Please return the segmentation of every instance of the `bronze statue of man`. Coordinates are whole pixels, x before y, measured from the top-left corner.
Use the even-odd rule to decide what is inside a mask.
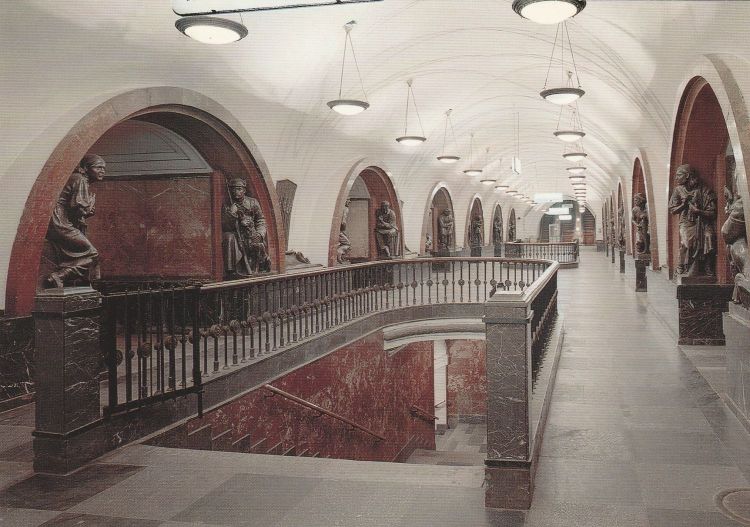
[[[503,241],[503,227],[502,218],[499,214],[494,218],[493,225],[493,245],[500,245]]]
[[[267,234],[266,222],[258,200],[246,195],[247,185],[244,179],[236,178],[230,181],[228,186],[230,201],[222,207],[222,216],[224,271],[225,279],[234,279],[250,276],[257,273],[270,271],[270,259],[268,255]]]
[[[669,208],[670,213],[679,215],[680,255],[680,263],[676,269],[679,274],[685,273],[691,277],[703,275],[711,277],[715,276],[714,263],[716,248],[716,233],[715,224],[717,209],[717,199],[715,193],[701,182],[697,170],[687,164],[677,167],[676,178],[677,185],[670,199]]]
[[[396,215],[388,201],[383,201],[376,213],[376,221],[375,232],[378,257],[382,259],[389,259],[400,255],[399,246],[399,232]]]
[[[637,255],[646,255],[650,254],[650,244],[649,221],[647,206],[647,201],[645,197],[642,193],[636,193],[633,197],[634,206],[632,210],[632,216],[631,221],[636,230],[635,251]]]
[[[451,210],[446,207],[441,213],[438,219],[438,250],[442,253],[448,253],[455,245],[454,238],[455,240],[454,219]]]
[[[470,247],[473,248],[482,247],[483,243],[483,222],[481,216],[475,215],[472,219],[470,224],[469,239]]]
[[[57,258],[57,269],[44,280],[44,287],[63,287],[68,283],[76,281],[87,282],[98,277],[98,252],[86,236],[87,219],[95,214],[95,195],[90,192],[90,184],[103,179],[106,173],[104,160],[99,155],[87,154],[80,162],[70,177],[58,198],[48,226],[47,239],[55,250]]]

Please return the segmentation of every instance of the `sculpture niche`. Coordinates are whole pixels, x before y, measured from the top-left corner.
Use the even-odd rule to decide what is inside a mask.
[[[450,209],[445,208],[438,219],[438,254],[442,256],[447,256],[454,247],[455,243],[454,218]]]
[[[715,226],[717,207],[717,201],[715,193],[701,182],[698,171],[687,163],[677,168],[675,176],[676,185],[670,198],[669,205],[669,213],[679,215],[679,262],[676,269],[677,273],[690,277],[715,278],[716,239],[716,231]]]
[[[480,257],[481,255],[483,243],[483,222],[480,216],[476,215],[471,219],[469,234],[469,243],[472,257]]]
[[[56,202],[48,228],[47,239],[55,250],[57,269],[45,279],[44,286],[61,288],[72,283],[85,284],[99,278],[98,252],[86,236],[87,219],[95,214],[95,195],[90,192],[89,186],[95,181],[100,181],[104,178],[106,163],[99,155],[89,154],[84,157],[71,175]]]
[[[650,242],[649,221],[647,205],[647,201],[645,197],[642,193],[636,193],[633,197],[634,206],[632,210],[632,216],[631,221],[636,230],[635,250],[636,258],[641,258],[650,259]]]
[[[383,201],[376,212],[376,223],[375,230],[377,251],[379,259],[390,259],[400,256],[399,232],[396,215],[388,201]]]
[[[348,199],[345,203],[341,222],[337,249],[336,252],[336,261],[340,264],[346,264],[350,263],[349,254],[351,252],[352,248],[351,242],[346,232],[349,211],[350,203],[352,203]]]
[[[247,277],[259,273],[271,271],[270,259],[268,255],[267,234],[266,222],[259,203],[255,198],[246,195],[247,185],[244,179],[236,178],[228,183],[229,202],[222,207],[222,218],[224,270],[225,279],[235,279]]]
[[[733,302],[742,304],[749,308],[750,298],[750,257],[748,253],[745,219],[742,198],[738,195],[733,195],[729,189],[725,187],[726,207],[727,219],[721,229],[722,236],[727,246],[732,273],[734,277],[735,285],[732,297]]]
[[[493,224],[493,244],[498,245],[502,244],[503,240],[503,226],[502,219],[499,215],[494,218]]]

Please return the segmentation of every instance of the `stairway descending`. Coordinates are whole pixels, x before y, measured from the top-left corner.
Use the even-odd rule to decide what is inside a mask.
[[[482,453],[463,451],[443,451],[437,450],[415,449],[411,455],[405,462],[409,464],[443,465],[454,466],[484,466],[486,457],[486,454]]]
[[[274,441],[266,437],[255,438],[248,434],[235,438],[232,427],[215,432],[212,424],[205,424],[188,432],[188,423],[184,423],[144,443],[152,445],[166,447],[231,452],[301,457],[321,457],[319,452],[313,452],[305,442],[289,446],[280,440]]]

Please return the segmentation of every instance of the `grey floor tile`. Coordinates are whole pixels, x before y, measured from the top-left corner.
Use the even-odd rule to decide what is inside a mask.
[[[737,467],[719,466],[679,465],[649,463],[636,465],[636,471],[639,482],[643,490],[643,496],[646,506],[650,508],[701,511],[716,511],[714,497],[719,491],[729,488],[745,487],[749,484]]]
[[[684,432],[692,432],[711,433],[712,429],[700,408],[682,408],[651,406],[649,407],[632,407],[623,409],[626,427],[635,431],[640,429],[655,430],[672,430]]]
[[[82,514],[64,513],[42,524],[45,527],[145,527],[159,527],[160,521],[147,520],[128,518],[121,518],[110,516],[101,516]]]
[[[577,429],[565,428],[554,426],[547,426],[544,432],[541,455],[546,457],[609,461],[632,462],[634,458],[623,433],[618,430],[602,430],[581,428]]]
[[[658,430],[638,429],[627,431],[628,442],[637,462],[644,463],[678,464],[693,465],[716,465],[733,466],[734,462],[716,435],[712,433],[689,432],[683,433],[670,430]]]
[[[532,506],[526,517],[525,527],[650,527],[645,508],[641,506],[587,505],[564,503],[548,503],[536,501]]]
[[[648,509],[648,515],[650,527],[736,527],[742,525],[717,512],[690,511],[663,509]]]

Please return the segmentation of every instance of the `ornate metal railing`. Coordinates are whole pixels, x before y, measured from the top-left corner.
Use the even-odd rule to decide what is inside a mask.
[[[580,252],[578,240],[574,242],[546,243],[503,243],[503,255],[507,258],[526,258],[554,260],[564,264],[574,263],[578,262]]]
[[[352,321],[376,313],[408,307],[438,304],[472,304],[485,302],[496,290],[522,291],[535,282],[553,263],[547,260],[494,258],[430,258],[426,259],[384,261],[322,269],[296,274],[275,275],[209,284],[170,284],[162,289],[154,286],[108,293],[104,290],[101,343],[108,374],[105,415],[191,392],[200,392],[205,377],[221,374]]]

